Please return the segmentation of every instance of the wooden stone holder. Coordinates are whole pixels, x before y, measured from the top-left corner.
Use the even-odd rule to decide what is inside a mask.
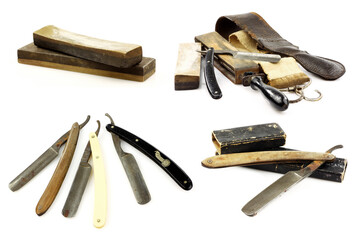
[[[119,68],[88,60],[72,56],[58,52],[40,48],[31,43],[23,47],[18,50],[18,62],[20,63],[32,65],[52,68],[71,71],[109,77],[122,79],[143,82],[155,73],[156,62],[154,58],[143,57],[140,63],[128,68]]]

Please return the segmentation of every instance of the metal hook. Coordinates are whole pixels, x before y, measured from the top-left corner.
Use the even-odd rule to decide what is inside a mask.
[[[312,82],[311,78],[308,82],[301,86],[297,85],[293,87],[290,87],[286,89],[285,89],[280,90],[282,91],[292,92],[299,96],[299,98],[294,100],[290,100],[289,102],[291,103],[295,103],[299,102],[304,99],[304,100],[313,102],[315,101],[319,101],[322,97],[323,96],[321,92],[318,90],[314,90],[317,94],[318,92],[318,97],[310,98],[311,97],[306,97],[304,93],[304,89],[306,89]]]
[[[302,96],[304,100],[309,101],[319,101],[322,97],[323,96],[321,92],[318,90],[314,90],[319,96],[314,98],[310,98],[305,96],[304,92],[304,88],[305,90],[312,82],[311,78],[309,81],[302,86],[296,86],[297,90],[296,88],[295,94],[296,93],[299,95],[298,93],[302,93],[300,95]]]

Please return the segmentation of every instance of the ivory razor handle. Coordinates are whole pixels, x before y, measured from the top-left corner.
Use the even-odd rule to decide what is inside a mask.
[[[306,152],[302,151],[263,151],[259,152],[253,152],[239,153],[219,155],[208,158],[202,161],[202,165],[206,167],[213,168],[227,167],[234,166],[242,166],[263,164],[282,163],[296,162],[307,161],[332,161],[336,158],[333,154],[329,153]]]
[[[102,155],[99,142],[97,137],[95,133],[90,133],[90,143],[92,154],[94,174],[95,191],[94,212],[93,221],[93,225],[97,228],[101,228],[105,225],[107,213],[107,191],[106,182],[105,169]]]

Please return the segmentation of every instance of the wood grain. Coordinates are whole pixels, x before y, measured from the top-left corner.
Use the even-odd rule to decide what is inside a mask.
[[[155,59],[144,57],[140,63],[130,68],[119,68],[95,62],[84,59],[71,56],[66,54],[37,47],[37,46],[31,43],[19,49],[18,50],[18,62],[20,63],[51,68],[70,71],[90,74],[121,79],[143,82],[155,73],[156,63]]]
[[[80,128],[79,123],[74,123],[71,128],[69,138],[65,146],[63,153],[55,170],[52,177],[49,182],[47,186],[36,207],[36,214],[40,216],[44,214],[48,210],[52,204],[60,188],[65,177],[71,162],[76,146],[79,134]]]
[[[201,54],[196,51],[201,51],[201,43],[179,43],[178,56],[177,63],[175,73],[175,90],[183,90],[198,89],[200,81],[201,59]]]
[[[333,161],[335,158],[335,156],[329,153],[306,152],[298,151],[262,151],[260,152],[250,152],[240,153],[224,154],[210,157],[202,161],[202,165],[210,168],[214,168],[236,166],[243,166],[263,164],[285,163],[296,162],[302,162],[307,160],[316,161]]]
[[[71,32],[49,25],[38,30],[33,33],[34,43],[39,47],[57,51],[77,57],[78,57],[112,66],[123,68],[127,68],[139,63],[142,59],[142,47],[138,45],[105,40],[90,37]]]

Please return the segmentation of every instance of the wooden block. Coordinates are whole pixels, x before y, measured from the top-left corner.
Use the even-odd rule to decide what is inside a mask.
[[[31,43],[19,49],[18,50],[18,62],[20,63],[32,65],[52,68],[71,71],[91,74],[108,77],[137,81],[141,82],[144,81],[152,75],[155,71],[155,59],[144,57],[140,63],[130,68],[119,68],[95,62],[75,57],[61,53],[40,48]]]
[[[177,64],[175,72],[175,90],[183,90],[198,89],[200,81],[201,59],[201,54],[196,51],[201,51],[201,43],[183,43],[179,45]]]
[[[246,152],[269,150],[270,149],[279,147],[284,145],[286,140],[286,135],[280,126],[276,123],[267,123],[269,124],[264,124],[241,127],[228,129],[218,130],[212,132],[212,140],[217,150],[217,154],[224,154]]]
[[[121,68],[127,68],[139,63],[142,59],[142,47],[134,44],[129,44],[112,41],[103,40],[73,33],[50,25],[38,30],[33,33],[34,43],[39,47],[57,51],[77,57]]]
[[[258,64],[253,61],[247,60],[236,59],[231,56],[227,55],[219,55],[215,56],[215,60],[214,64],[218,69],[220,71],[235,84],[241,84],[245,72],[249,72],[258,73],[260,69]],[[237,49],[233,46],[225,39],[221,35],[216,32],[212,32],[207,34],[206,34],[195,37],[195,41],[201,43],[206,49],[212,47],[216,50],[230,50],[237,51]]]

